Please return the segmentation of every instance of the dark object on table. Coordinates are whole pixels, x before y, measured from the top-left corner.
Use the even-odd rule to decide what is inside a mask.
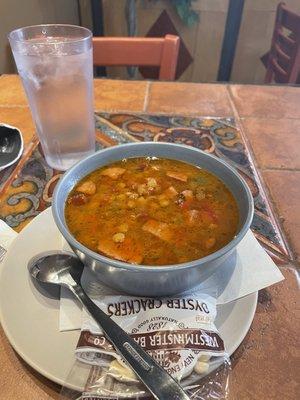
[[[278,83],[292,83],[296,84],[300,73],[300,15],[290,11],[286,7],[284,3],[279,3],[277,10],[273,34],[271,47],[268,58],[267,66],[267,70],[264,82],[269,83],[273,82]]]
[[[0,127],[0,171],[16,162],[20,157],[22,153],[23,149],[23,141],[21,133],[18,129],[9,125],[5,124],[1,124]]]
[[[126,66],[130,65],[139,66],[156,66],[160,67],[159,75],[159,79],[164,80],[174,80],[176,71],[180,38],[173,35],[167,35],[163,38],[122,37],[93,37],[94,65],[117,66]]]

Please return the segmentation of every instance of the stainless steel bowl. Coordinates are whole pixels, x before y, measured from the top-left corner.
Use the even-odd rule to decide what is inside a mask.
[[[53,213],[55,221],[60,231],[82,262],[94,271],[101,282],[118,290],[135,295],[152,296],[170,295],[184,291],[197,285],[213,274],[216,270],[234,250],[249,229],[253,216],[253,198],[247,185],[237,172],[225,162],[213,156],[194,148],[176,144],[147,142],[129,144],[112,147],[98,152],[81,161],[64,174],[57,186],[53,198]],[[122,159],[136,157],[146,157],[149,156],[179,160],[207,169],[220,178],[233,194],[238,204],[240,220],[238,233],[233,240],[224,247],[214,253],[203,258],[186,263],[166,266],[151,266],[133,265],[109,258],[94,252],[85,247],[74,238],[67,227],[64,214],[66,201],[69,193],[80,179],[96,169]]]

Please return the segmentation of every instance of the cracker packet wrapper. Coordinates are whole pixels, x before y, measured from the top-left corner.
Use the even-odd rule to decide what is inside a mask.
[[[230,361],[221,338],[214,323],[216,316],[216,298],[204,293],[195,292],[184,295],[162,298],[151,298],[117,295],[98,298],[93,301],[117,323],[172,376],[186,389],[193,399],[227,399]],[[85,314],[80,337],[75,351],[77,362],[92,366],[84,389],[80,396],[72,398],[91,399],[101,399],[128,398],[132,399],[151,398],[145,387],[140,383],[138,378],[122,359],[96,323],[89,315]],[[66,396],[67,389],[61,392]]]

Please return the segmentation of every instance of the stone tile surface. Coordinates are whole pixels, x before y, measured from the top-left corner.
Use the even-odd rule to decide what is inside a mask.
[[[18,75],[2,75],[0,78],[0,106],[27,106],[28,104],[23,87],[22,86],[21,81]]]
[[[285,118],[300,118],[300,88],[298,87],[263,85],[259,86],[253,85],[231,85],[230,88],[233,100],[240,116],[241,117],[253,116],[254,117]]]
[[[299,292],[295,269],[281,268],[286,280],[260,291],[257,309],[251,328],[242,344],[234,354],[233,361],[233,368],[229,390],[229,400],[296,400],[299,393],[299,344],[298,333],[300,329],[299,316]]]
[[[144,104],[144,100],[148,83],[144,81],[124,81],[116,80],[96,79],[94,82],[94,94],[95,102],[94,100],[95,110],[110,111],[135,111],[139,112],[143,111]]]
[[[282,224],[287,237],[297,259],[300,260],[300,180],[300,171],[278,171],[267,170],[262,173],[265,179],[274,203],[277,213]]]
[[[233,114],[230,103],[227,96],[227,89],[225,85],[213,84],[205,84],[156,82],[151,85],[150,90],[148,108],[145,110],[152,113],[161,112],[173,114],[197,114],[203,116],[232,116]]]
[[[242,125],[247,138],[249,139],[259,167],[266,168],[300,168],[300,119],[284,119],[256,118],[247,118],[242,120]]]
[[[121,111],[136,111],[138,112],[143,110],[145,94],[148,83],[144,81],[124,81],[116,80],[96,79],[94,82],[94,104],[96,110]],[[0,106],[26,106],[28,104],[20,79],[17,75],[5,75],[0,77]]]

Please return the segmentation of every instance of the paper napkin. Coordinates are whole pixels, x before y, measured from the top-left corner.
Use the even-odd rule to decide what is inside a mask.
[[[0,218],[0,246],[6,250],[7,251],[9,247],[17,235],[17,233],[2,220]],[[1,263],[1,258],[0,261]]]

